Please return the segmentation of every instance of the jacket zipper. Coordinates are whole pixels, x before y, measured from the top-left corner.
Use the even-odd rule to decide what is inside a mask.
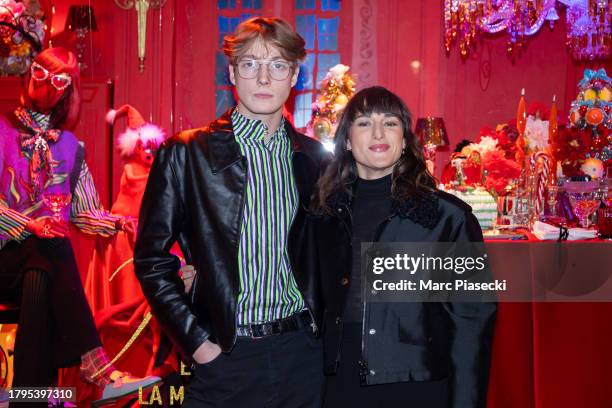
[[[345,220],[345,218],[339,216],[339,217],[343,224],[346,231],[349,236],[351,245],[352,245],[352,232]],[[348,213],[348,217],[352,220],[352,213],[350,209],[350,206],[346,205],[342,205],[342,206],[347,212]]]
[[[367,305],[366,298],[367,288],[365,284],[365,280],[362,281],[362,311],[363,309],[362,318],[362,342],[361,361],[359,361],[361,384],[367,384],[367,375],[369,375],[368,362],[366,358],[367,343],[366,330],[366,319]],[[379,242],[380,236],[388,223],[393,218],[393,214],[384,220],[377,226],[373,242]]]

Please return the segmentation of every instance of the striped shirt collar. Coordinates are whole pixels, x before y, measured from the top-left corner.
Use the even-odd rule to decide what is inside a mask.
[[[41,113],[27,109],[28,112],[36,122],[43,130],[47,130],[49,128],[50,120],[50,115]]]
[[[237,108],[234,108],[231,114],[231,118],[233,130],[236,137],[247,140],[251,140],[264,141],[264,138],[268,131],[267,126],[260,120],[248,118],[239,112]],[[284,116],[283,116],[276,131],[270,139],[270,142],[280,137],[286,137],[285,120]]]

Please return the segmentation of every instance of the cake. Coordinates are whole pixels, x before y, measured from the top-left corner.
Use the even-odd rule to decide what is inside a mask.
[[[445,190],[445,191],[458,197],[472,207],[473,214],[475,215],[479,222],[482,229],[492,228],[497,218],[497,204],[495,199],[489,192],[482,188],[469,189],[471,190],[462,191],[451,189]]]

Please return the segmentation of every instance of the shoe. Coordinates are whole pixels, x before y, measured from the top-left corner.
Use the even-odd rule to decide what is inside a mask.
[[[126,374],[113,382],[108,384],[104,387],[102,397],[98,400],[92,403],[92,407],[99,407],[119,400],[129,395],[137,393],[141,390],[146,390],[153,387],[153,386],[162,382],[162,378],[155,376],[149,376],[141,378],[132,377]]]

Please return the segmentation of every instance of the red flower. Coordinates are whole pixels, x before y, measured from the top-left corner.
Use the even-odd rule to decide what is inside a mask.
[[[559,126],[558,137],[552,147],[552,152],[557,161],[561,163],[565,175],[569,176],[582,175],[580,168],[582,163],[586,157],[586,153],[590,150],[592,139],[592,129],[586,129],[583,130],[575,128],[568,128],[564,126]]]
[[[488,136],[495,137],[495,131],[489,127],[487,126],[485,126],[481,128],[479,132],[479,137]]]
[[[540,119],[545,120],[549,120],[550,111],[549,107],[539,102],[532,102],[527,108],[527,116],[537,116],[538,111],[540,115]]]
[[[496,133],[490,136],[498,141],[498,148],[502,150],[505,154],[505,157],[509,159],[514,158],[516,149],[515,142],[518,135],[517,129],[508,125],[504,125],[502,129],[495,132]]]
[[[487,173],[487,177],[485,183],[486,190],[495,190],[497,194],[501,194],[512,179],[519,178],[521,173],[521,165],[513,160],[509,160],[504,157],[504,152],[498,151],[489,151],[483,155],[483,165],[484,169]]]

